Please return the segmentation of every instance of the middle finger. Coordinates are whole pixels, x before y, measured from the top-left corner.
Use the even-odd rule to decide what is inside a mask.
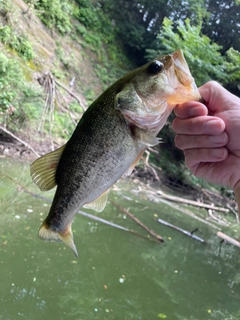
[[[223,132],[225,128],[225,124],[223,120],[217,117],[205,116],[201,116],[197,117],[194,117],[186,119],[182,119],[178,118],[178,117],[173,120],[172,127],[175,132],[179,134],[197,135],[210,134],[214,135],[218,135]]]
[[[176,135],[174,140],[176,147],[182,150],[192,149],[199,148],[214,148],[221,147],[226,145],[228,141],[228,135],[224,132],[216,136],[210,135],[186,135],[178,134]]]

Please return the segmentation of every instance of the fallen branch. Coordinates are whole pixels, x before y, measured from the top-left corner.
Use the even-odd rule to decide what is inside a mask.
[[[161,197],[168,200],[172,201],[186,204],[203,208],[210,209],[227,213],[229,213],[230,210],[225,208],[220,207],[216,207],[216,206],[203,203],[198,202],[196,201],[180,198],[175,196],[171,196],[166,194],[161,191],[157,191],[157,194]]]
[[[144,161],[145,166],[146,166],[151,169],[153,173],[156,180],[158,181],[160,180],[158,175],[156,171],[149,163],[150,152],[147,150],[145,150],[146,156],[145,160]]]
[[[215,221],[219,224],[225,226],[229,226],[229,223],[226,221],[220,219],[213,214],[213,210],[211,209],[209,209],[208,212],[210,218]]]
[[[171,228],[176,230],[190,237],[203,243],[207,243],[203,239],[193,234],[193,231],[192,233],[181,228],[171,224],[166,221],[161,219],[157,219],[157,223],[158,222],[169,227],[171,227]]]
[[[219,226],[217,226],[210,222],[200,217],[199,217],[191,212],[191,211],[185,208],[181,208],[177,205],[170,202],[164,199],[161,199],[161,203],[162,202],[183,213],[186,214],[191,217],[197,220],[202,222],[203,223],[208,225],[215,229],[219,230]]]
[[[138,219],[132,214],[127,210],[114,202],[110,200],[111,203],[115,206],[121,211],[128,216],[144,229],[146,231],[159,241],[162,242],[164,242],[164,239],[153,231],[153,230],[150,229],[145,225]]]
[[[219,231],[217,232],[217,236],[226,241],[240,248],[240,242],[229,236]]]
[[[68,111],[67,113],[73,122],[74,126],[76,126],[76,122],[71,112],[68,104],[66,100],[62,95],[59,89],[59,87],[64,90],[72,97],[77,100],[81,108],[85,111],[86,109],[86,103],[60,82],[56,80],[52,73],[50,71],[46,71],[43,75],[37,75],[37,79],[40,85],[42,85],[44,90],[45,96],[45,102],[43,108],[42,117],[37,131],[43,131],[45,123],[47,116],[50,126],[50,133],[52,148],[53,150],[52,131],[54,119],[54,108],[59,104],[62,109],[62,101]]]
[[[159,243],[159,242],[154,239],[153,239],[148,236],[146,236],[142,235],[135,231],[130,229],[128,229],[124,227],[117,224],[116,224],[104,219],[91,214],[89,214],[80,210],[77,213],[84,216],[88,217],[88,218],[105,224],[116,228],[121,230],[126,231],[133,234],[141,237],[145,239]]]
[[[6,133],[22,144],[29,149],[38,157],[40,156],[30,145],[21,139],[19,138],[11,132],[5,128],[1,126],[0,125],[0,130],[4,131]]]
[[[86,111],[86,107],[84,102],[70,90],[65,86],[55,79],[55,83],[70,94],[71,96],[77,100],[79,104],[83,109],[85,111]]]

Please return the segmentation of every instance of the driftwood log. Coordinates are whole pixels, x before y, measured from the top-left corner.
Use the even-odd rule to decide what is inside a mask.
[[[210,209],[226,213],[229,213],[230,211],[229,209],[221,207],[216,207],[216,206],[212,204],[208,204],[195,201],[181,198],[179,197],[168,195],[164,193],[161,191],[157,191],[157,194],[162,198],[172,201],[194,206],[203,208]]]
[[[217,236],[221,238],[221,239],[226,241],[240,248],[240,242],[237,240],[227,235],[220,231],[218,231],[217,234]]]

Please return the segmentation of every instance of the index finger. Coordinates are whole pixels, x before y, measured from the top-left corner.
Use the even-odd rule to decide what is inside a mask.
[[[191,101],[181,104],[179,104],[175,107],[174,112],[176,116],[182,119],[185,119],[198,116],[203,116],[208,115],[208,109],[204,104],[197,101]]]

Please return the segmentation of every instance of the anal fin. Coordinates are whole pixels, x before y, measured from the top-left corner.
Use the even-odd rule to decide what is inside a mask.
[[[99,212],[103,211],[106,205],[109,191],[111,189],[107,189],[105,192],[100,195],[97,199],[90,203],[85,204],[83,207],[85,208],[92,209],[98,212]]]

